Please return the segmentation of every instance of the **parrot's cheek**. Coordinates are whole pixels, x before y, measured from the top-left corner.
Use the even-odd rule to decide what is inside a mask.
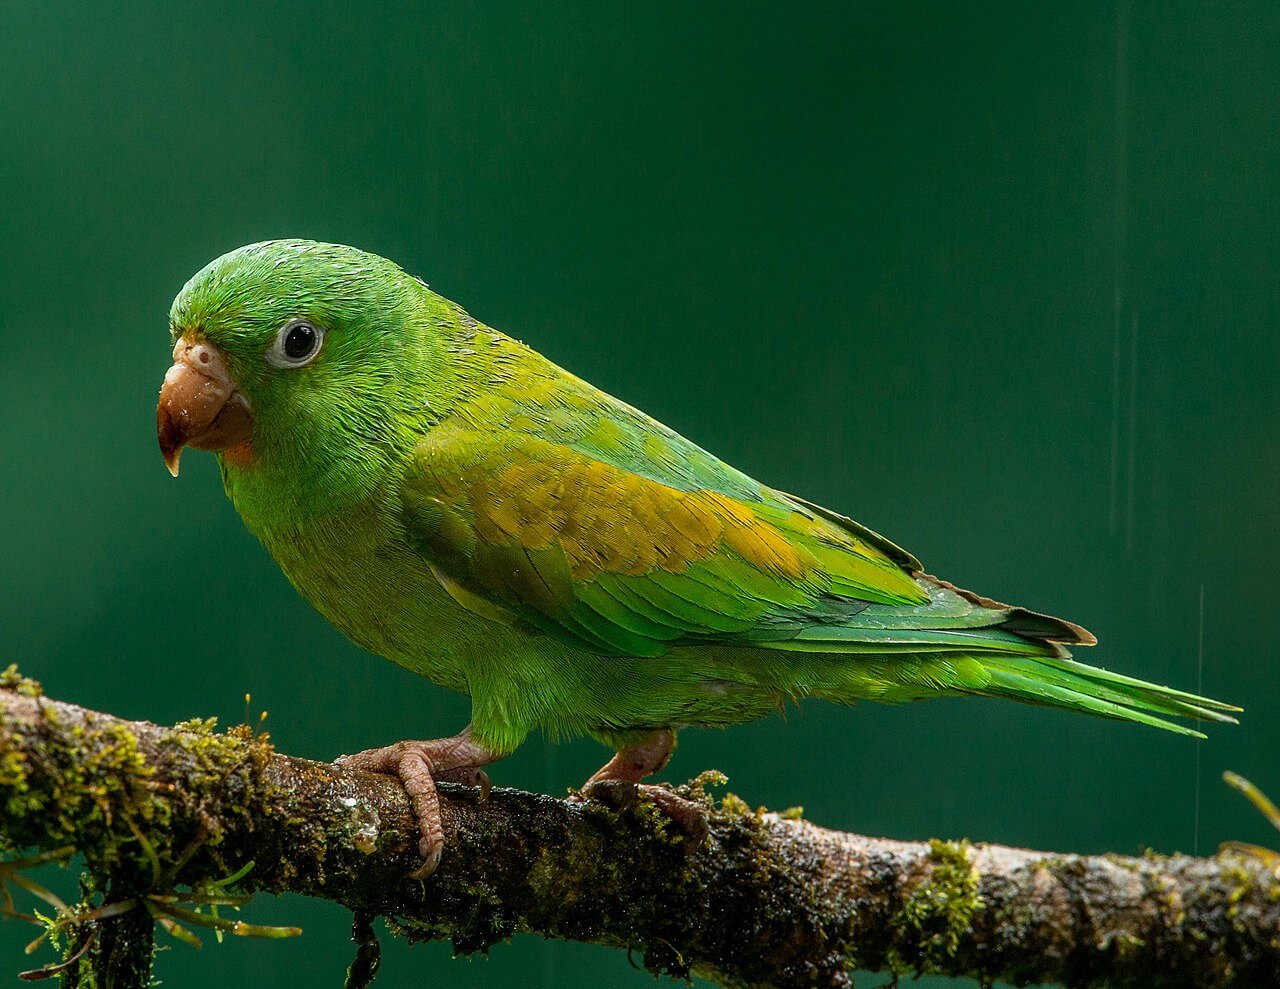
[[[160,449],[170,473],[177,477],[181,450],[185,445],[207,450],[226,450],[247,445],[252,440],[252,421],[248,401],[239,391],[227,372],[221,354],[209,344],[180,341],[174,351],[175,362],[166,374],[160,393],[157,409],[157,433]]]

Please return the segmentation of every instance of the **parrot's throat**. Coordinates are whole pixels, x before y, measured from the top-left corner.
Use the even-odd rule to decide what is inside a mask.
[[[240,470],[245,470],[252,467],[254,459],[254,452],[252,440],[247,441],[225,449],[220,453],[225,461]]]
[[[320,521],[378,502],[387,480],[399,475],[383,448],[366,444],[338,443],[329,435],[315,435],[311,442],[301,442],[291,435],[282,443],[265,430],[250,441],[219,452],[225,489],[250,530],[267,542],[275,531],[294,533]]]

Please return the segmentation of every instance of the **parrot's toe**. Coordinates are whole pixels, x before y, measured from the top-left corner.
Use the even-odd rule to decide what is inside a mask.
[[[649,784],[639,784],[636,788],[646,798],[650,800],[674,823],[683,831],[691,850],[700,847],[707,839],[709,832],[709,819],[706,805],[680,796],[665,786]]]
[[[650,801],[683,832],[691,851],[705,843],[709,832],[707,808],[701,803],[681,797],[666,786],[650,784],[639,784],[624,780],[604,779],[590,781],[576,794],[570,797],[571,801],[592,800],[619,811],[624,811],[644,800]]]
[[[469,726],[456,736],[432,740],[407,740],[383,747],[340,757],[333,764],[344,769],[365,771],[393,776],[399,779],[409,798],[420,832],[419,851],[424,861],[408,875],[415,879],[425,879],[435,872],[442,858],[445,838],[437,780],[477,787],[479,802],[487,797],[490,787],[489,777],[480,767],[496,760],[499,756],[472,740]]]
[[[479,792],[469,796],[477,803],[483,803],[487,799],[492,788],[492,783],[487,773],[479,767],[465,767],[454,770],[438,772],[435,776],[436,782],[446,782],[474,788]]]
[[[625,810],[635,805],[639,798],[639,787],[634,783],[624,780],[606,779],[589,781],[582,787],[579,799],[596,801],[615,810]]]

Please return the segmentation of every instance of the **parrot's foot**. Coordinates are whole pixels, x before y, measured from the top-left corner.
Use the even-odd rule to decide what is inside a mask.
[[[649,799],[686,834],[693,849],[705,840],[709,830],[707,812],[703,805],[679,796],[667,787],[641,783],[644,778],[664,768],[675,748],[676,736],[673,730],[661,729],[652,732],[633,744],[620,749],[614,757],[585,783],[580,791],[583,798],[596,800],[616,809],[624,809],[633,805],[642,797]]]
[[[388,746],[339,757],[334,763],[339,767],[391,775],[399,778],[411,800],[420,831],[419,851],[424,861],[419,868],[410,873],[411,878],[428,878],[438,867],[444,849],[444,834],[436,782],[454,782],[478,787],[480,802],[487,797],[490,787],[489,778],[481,767],[502,757],[472,740],[469,726],[459,734],[449,738],[421,741],[404,741]]]
[[[437,783],[441,782],[452,783],[472,788],[479,792],[468,796],[477,804],[484,803],[487,799],[492,788],[492,783],[487,773],[479,767],[464,767],[456,769],[435,772],[433,778]]]
[[[582,798],[599,802],[618,810],[630,808],[643,799],[649,800],[685,834],[691,850],[700,847],[709,835],[709,823],[707,809],[703,804],[681,797],[666,786],[650,784],[639,784],[621,780],[588,781],[581,790]]]

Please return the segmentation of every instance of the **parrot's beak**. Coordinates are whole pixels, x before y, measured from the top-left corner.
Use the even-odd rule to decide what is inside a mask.
[[[252,420],[248,403],[228,373],[221,353],[208,343],[184,340],[178,340],[173,353],[174,363],[166,374],[160,391],[157,412],[157,430],[160,449],[170,473],[177,477],[181,451],[184,445],[207,450],[223,450],[249,443],[252,436]]]

